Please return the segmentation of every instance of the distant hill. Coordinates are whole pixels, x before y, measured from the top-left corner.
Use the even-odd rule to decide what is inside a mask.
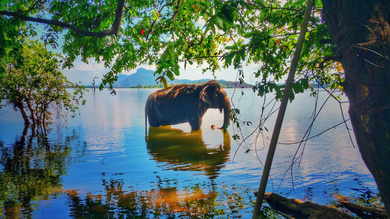
[[[129,76],[130,75],[123,74],[119,74],[118,77],[117,82],[118,80],[118,82],[123,80]]]
[[[114,87],[132,87],[140,85],[143,86],[156,84],[155,82],[154,71],[152,70],[148,70],[143,68],[139,68],[136,72],[136,73],[129,75],[119,74],[118,80],[114,85]],[[122,78],[122,80],[119,79]]]
[[[155,83],[156,78],[154,75],[154,71],[152,70],[148,70],[143,68],[139,68],[134,74],[128,75],[123,74],[119,74],[117,83],[114,83],[114,87],[120,88],[121,87],[134,87],[139,86],[139,85],[143,87],[156,85],[156,81]],[[238,87],[248,88],[252,88],[252,85],[246,84],[245,83],[241,85],[237,82],[221,80],[218,80],[218,83],[223,87],[224,87],[228,88],[237,86]],[[210,80],[210,79],[193,80],[183,79],[175,79],[174,81],[170,81],[167,83],[172,84],[187,84],[204,83]]]

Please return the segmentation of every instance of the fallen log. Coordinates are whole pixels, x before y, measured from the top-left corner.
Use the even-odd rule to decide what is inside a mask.
[[[338,202],[340,207],[344,207],[357,215],[363,218],[389,218],[384,208],[380,207],[371,207],[361,206],[350,202],[345,200],[339,200]]]
[[[297,199],[290,199],[274,193],[265,193],[265,199],[272,208],[276,210],[284,213],[290,215],[295,218],[313,218],[320,219],[349,218],[353,218],[352,216],[340,210],[335,207],[331,206],[320,205],[313,202],[307,201],[301,201]]]

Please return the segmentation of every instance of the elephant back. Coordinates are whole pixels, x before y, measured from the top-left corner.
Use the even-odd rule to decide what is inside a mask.
[[[197,100],[202,89],[202,85],[173,85],[173,86],[163,89],[156,91],[152,94],[155,102],[168,101],[175,101],[183,103],[184,102],[192,101]]]

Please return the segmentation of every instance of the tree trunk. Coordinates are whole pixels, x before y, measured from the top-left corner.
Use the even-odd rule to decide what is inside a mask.
[[[344,89],[349,99],[350,103],[349,113],[357,142],[362,158],[375,179],[383,201],[386,206],[386,211],[390,216],[390,65],[389,61],[390,53],[390,0],[357,0],[353,1],[349,0],[322,0],[324,8],[322,16],[325,20],[333,43],[335,46],[335,52],[345,71],[345,82]]]
[[[24,120],[25,124],[25,125],[29,125],[30,123],[29,119],[27,115],[22,102],[20,101],[16,102],[14,104],[20,111]]]
[[[332,206],[320,205],[310,201],[302,201],[300,200],[287,198],[282,196],[275,193],[265,193],[265,199],[270,206],[274,209],[288,215],[282,215],[285,216],[293,216],[290,218],[334,218],[353,219],[353,217],[346,213]]]
[[[27,102],[26,100],[27,104],[27,105],[30,111],[30,116],[33,122],[34,126],[36,125],[36,120],[35,115],[34,111],[35,112],[32,106],[30,100],[29,102],[30,98],[28,98]]]

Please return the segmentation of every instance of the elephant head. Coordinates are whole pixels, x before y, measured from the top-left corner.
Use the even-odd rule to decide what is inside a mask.
[[[210,81],[206,83],[205,82],[204,87],[200,93],[200,102],[204,104],[207,109],[210,108],[215,108],[219,109],[222,114],[222,110],[224,114],[224,119],[222,127],[219,129],[226,129],[229,123],[229,115],[231,108],[230,102],[226,93],[220,85],[215,81]]]
[[[222,114],[224,111],[224,120],[221,129],[226,129],[229,124],[229,112],[231,108],[230,102],[226,93],[220,85],[215,81],[210,81],[201,85],[174,85],[170,87],[153,92],[148,98],[145,107],[145,128],[148,119],[150,126],[155,127],[169,125],[173,125],[181,123],[189,122],[193,131],[201,128],[202,118],[208,108],[218,108]]]

